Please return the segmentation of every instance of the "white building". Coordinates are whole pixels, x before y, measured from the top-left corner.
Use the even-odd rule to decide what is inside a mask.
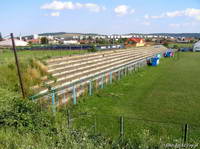
[[[194,52],[200,52],[200,41],[198,41],[198,42],[194,44],[193,51]]]
[[[6,39],[8,40],[0,41],[0,46],[12,46],[12,40],[10,39]],[[15,39],[14,39],[16,47],[17,46],[26,46],[29,44],[26,42],[21,40]]]
[[[34,34],[33,37],[33,39],[38,39],[39,38],[38,34]]]
[[[81,44],[76,40],[66,40],[62,42],[64,43],[63,44],[67,45],[74,44]]]

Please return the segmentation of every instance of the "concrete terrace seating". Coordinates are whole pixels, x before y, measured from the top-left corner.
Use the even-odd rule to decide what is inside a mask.
[[[57,80],[56,82],[52,81],[46,81],[45,83],[56,89],[67,86],[77,81],[85,78],[87,80],[81,84],[88,83],[87,77],[88,78],[97,75],[106,71],[109,72],[109,70],[117,68],[126,64],[128,64],[131,62],[135,62],[139,60],[143,60],[147,58],[147,57],[151,57],[158,53],[163,53],[167,49],[162,46],[156,47],[158,46],[149,46],[151,47],[146,47],[134,48],[112,51],[107,51],[87,54],[74,56],[68,56],[60,58],[51,59],[46,61],[48,68],[48,72],[52,74]],[[40,94],[48,92],[47,88],[42,87],[38,90]],[[64,95],[64,92],[60,92],[59,91],[60,96],[63,93]]]

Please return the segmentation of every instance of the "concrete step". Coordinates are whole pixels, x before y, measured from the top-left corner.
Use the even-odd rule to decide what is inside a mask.
[[[153,47],[134,48],[121,50],[113,51],[109,51],[93,53],[75,56],[68,56],[61,58],[52,59],[47,61],[48,67],[49,68],[48,72],[52,74],[57,80],[57,82],[51,81],[45,81],[46,83],[47,84],[56,89],[59,88],[69,85],[72,83],[82,79],[87,78],[86,79],[106,71],[110,71],[111,69],[115,69],[126,64],[150,57],[158,53],[160,53],[166,50],[167,49],[163,47],[159,47],[151,46]],[[48,89],[44,87],[39,87],[41,88],[37,88],[38,93],[40,94],[48,92]],[[106,54],[103,57],[102,54]],[[88,80],[84,81],[87,82]]]

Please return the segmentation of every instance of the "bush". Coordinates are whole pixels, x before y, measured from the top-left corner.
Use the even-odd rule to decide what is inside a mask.
[[[91,48],[91,49],[88,50],[88,52],[97,52],[97,49],[95,45],[94,44]]]
[[[178,49],[179,48],[178,45],[174,45],[173,47],[174,49]]]
[[[40,131],[40,129],[47,129],[51,128],[51,123],[52,125],[53,120],[49,113],[47,111],[43,111],[39,105],[38,104],[28,100],[29,99],[24,100],[20,98],[20,96],[16,94],[6,90],[0,88],[0,127],[12,127],[22,131],[32,131],[30,132]]]
[[[48,44],[49,42],[49,41],[46,37],[42,37],[41,40],[41,44]]]
[[[163,45],[168,48],[169,44],[168,43],[164,43]]]
[[[69,130],[66,124],[65,113],[56,113],[56,116],[50,112],[45,110],[38,104],[28,100],[21,99],[19,95],[13,92],[0,88],[0,148],[9,149],[32,149],[36,148],[49,149],[61,148],[59,149],[70,148],[74,149],[79,148],[104,148],[100,146],[108,146],[104,138],[100,136],[98,137],[91,136],[83,131]]]

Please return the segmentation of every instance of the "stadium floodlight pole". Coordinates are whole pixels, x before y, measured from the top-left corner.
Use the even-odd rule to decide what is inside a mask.
[[[15,43],[13,33],[10,34],[12,42],[12,46],[15,58],[15,61],[17,69],[19,80],[20,85],[23,98],[25,98],[25,94],[23,84],[21,75],[20,70],[19,63],[17,55]]]

